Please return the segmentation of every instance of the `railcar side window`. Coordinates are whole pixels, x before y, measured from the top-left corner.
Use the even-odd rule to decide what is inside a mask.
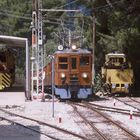
[[[80,59],[80,66],[90,65],[89,64],[89,57],[87,56],[82,56]]]
[[[59,69],[67,69],[68,67],[68,58],[66,57],[59,57]]]

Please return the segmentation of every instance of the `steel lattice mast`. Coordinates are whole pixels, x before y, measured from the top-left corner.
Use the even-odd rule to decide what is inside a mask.
[[[43,38],[42,23],[42,13],[39,9],[42,9],[42,0],[38,0],[38,70],[37,69],[38,73],[38,83],[37,90],[39,94],[42,93],[42,94],[44,93],[44,89],[43,70],[44,65],[42,64],[44,64],[44,60],[43,60],[44,58],[43,53],[44,55],[43,42]]]
[[[42,23],[42,12],[38,9],[42,9],[42,0],[33,0],[33,4],[32,21],[32,58],[31,56],[32,64],[32,68],[31,70],[32,74],[31,81],[32,85],[31,90],[32,90],[32,94],[33,96],[33,92],[37,93],[37,95],[41,94],[43,95],[42,97],[44,98],[44,90],[43,73],[44,61],[43,44],[43,40]],[[34,85],[36,86],[36,90],[35,92]]]

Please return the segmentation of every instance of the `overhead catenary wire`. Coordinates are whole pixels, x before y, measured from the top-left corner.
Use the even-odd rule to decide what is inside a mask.
[[[0,15],[9,16],[9,17],[13,17],[13,18],[26,19],[26,20],[32,20],[32,18],[31,17],[23,16],[23,15],[9,14],[9,13],[3,13],[3,12],[0,12]],[[59,18],[48,18],[48,20],[43,19],[43,22],[46,22],[46,23],[52,23],[52,24],[61,24],[62,21],[62,19],[59,19]],[[58,22],[50,21],[50,20],[56,20]],[[67,21],[67,24],[73,23],[69,21],[69,22]],[[50,19],[50,20],[49,19]]]
[[[12,14],[12,11],[6,10],[0,10],[0,15],[7,16],[9,17],[23,19],[28,20],[32,20],[31,15],[30,16],[20,15],[15,14],[14,11]],[[44,23],[48,23],[52,24],[59,25],[63,22],[60,21],[63,19],[59,19],[61,17],[58,17],[58,19],[57,18],[51,18],[53,20],[54,20],[57,19],[57,21],[58,22],[56,22],[49,20],[45,20],[44,18],[46,17],[43,16],[43,21]],[[108,4],[105,5],[96,7],[92,9],[86,10],[89,11],[95,11],[98,10],[96,11],[101,10],[107,8],[108,8],[111,6]],[[118,0],[120,1],[116,1],[110,4],[112,5],[112,6],[118,3],[122,3],[122,0]],[[69,3],[62,6],[60,7],[63,7],[70,4],[78,1],[79,0],[74,0],[76,1],[73,1]],[[69,22],[71,21],[67,22],[67,25],[71,23]],[[46,18],[49,19],[51,19],[49,17]],[[58,8],[60,8],[59,6]],[[114,7],[113,8],[114,10]]]
[[[110,8],[110,5],[109,4],[105,4],[105,5],[95,7],[91,9],[87,10],[88,11],[96,11],[108,8]],[[122,0],[118,0],[118,1],[111,3],[112,6],[119,3],[122,3]]]
[[[24,15],[18,15],[13,12],[15,11],[4,10],[0,10],[0,15],[9,16],[15,18],[28,19],[26,20],[30,19],[29,20],[31,19],[31,14],[30,17],[28,17]],[[92,11],[93,10],[94,11],[106,8],[111,7],[107,4],[105,5],[96,7],[92,9],[86,10],[88,11]],[[111,3],[111,5],[116,5],[114,4],[120,3],[123,1],[121,0]],[[74,1],[76,2],[78,0]],[[69,2],[69,4],[70,4],[70,3]],[[67,4],[66,3],[66,5],[67,5]],[[64,6],[65,6],[65,5],[64,4]],[[62,6],[61,5],[61,7],[62,7]],[[80,9],[80,11],[81,11],[81,10]]]
[[[9,16],[10,17],[22,19],[31,20],[33,19],[30,17],[23,16],[12,14],[11,14],[0,12],[0,15]],[[47,20],[43,20],[44,22],[52,24],[56,24],[60,25],[61,21],[59,23],[58,21],[56,22]]]
[[[8,13],[3,13],[3,12],[0,12],[0,15],[5,15],[5,16],[13,17],[13,18],[26,19],[26,20],[32,20],[32,18],[31,17],[21,16],[20,15],[15,15],[15,14],[8,14]],[[43,19],[43,21],[44,23],[57,24],[57,25],[60,25],[61,24],[61,20],[54,18],[55,20],[57,20],[57,22],[51,21],[50,20],[45,20]],[[71,22],[67,22],[67,25],[70,24]],[[53,18],[51,18],[53,20]],[[50,18],[49,18],[50,19]]]
[[[60,8],[64,8],[64,7],[77,2],[79,0],[75,0],[73,1],[68,3],[62,6],[58,7],[58,10]]]
[[[73,1],[68,3],[64,5],[55,7],[52,9],[59,10],[60,10],[61,7],[61,9],[64,8],[66,6],[67,6],[78,1],[79,0],[75,0]],[[45,16],[48,15],[49,11],[50,13],[51,11],[52,10],[48,11],[47,12],[45,15]]]

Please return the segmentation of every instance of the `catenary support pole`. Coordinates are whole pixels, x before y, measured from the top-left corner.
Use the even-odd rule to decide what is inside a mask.
[[[51,59],[52,59],[52,117],[54,117],[54,64],[55,60],[53,55]]]
[[[25,90],[26,94],[27,98],[26,96],[27,100],[30,100],[31,98],[30,85],[30,67],[29,54],[28,40],[29,39],[25,39],[26,43],[26,92]]]
[[[93,48],[92,61],[92,86],[94,87],[95,71],[95,67],[94,69],[95,65],[95,13],[93,13],[93,19],[92,17],[93,22],[92,20],[93,24]]]

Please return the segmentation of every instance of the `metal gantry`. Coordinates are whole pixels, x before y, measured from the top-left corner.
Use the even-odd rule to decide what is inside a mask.
[[[42,12],[38,9],[42,9],[42,0],[33,0],[33,4],[32,21],[32,55],[31,59],[32,63],[31,70],[31,88],[32,96],[35,92],[38,95],[42,95],[42,100],[44,97],[44,88],[43,75],[44,59],[43,44],[43,40],[42,23]]]

